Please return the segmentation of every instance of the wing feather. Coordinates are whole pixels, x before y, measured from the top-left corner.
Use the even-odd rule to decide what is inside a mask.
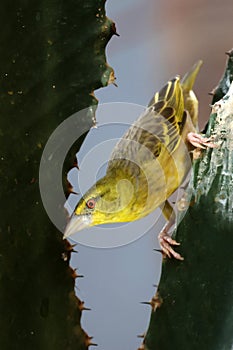
[[[160,157],[162,151],[165,147],[171,154],[175,151],[179,145],[181,133],[185,122],[184,103],[183,95],[179,77],[178,76],[171,80],[158,92],[154,96],[146,110],[139,118],[127,131],[119,142],[118,142],[113,151],[109,162],[108,169],[109,171],[113,165],[114,167],[114,160],[118,159],[126,159],[137,162],[146,161],[146,153],[139,150],[145,146],[154,157]],[[139,158],[143,156],[143,160]]]

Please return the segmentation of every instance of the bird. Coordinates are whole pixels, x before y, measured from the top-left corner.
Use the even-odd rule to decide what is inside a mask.
[[[67,223],[64,234],[64,239],[77,232],[88,227],[103,224],[135,221],[141,219],[160,207],[167,222],[158,237],[162,252],[166,256],[182,260],[182,256],[172,247],[180,244],[169,235],[169,230],[175,221],[175,212],[168,198],[177,190],[187,176],[191,166],[190,151],[197,147],[203,149],[215,146],[211,138],[206,138],[198,132],[198,101],[193,91],[194,82],[202,64],[200,59],[182,79],[178,75],[168,81],[160,91],[156,92],[145,110],[129,128],[115,146],[109,159],[106,174],[93,185],[80,199]]]

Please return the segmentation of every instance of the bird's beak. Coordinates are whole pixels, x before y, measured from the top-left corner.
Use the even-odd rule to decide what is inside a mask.
[[[90,226],[91,222],[91,217],[86,215],[79,215],[73,214],[70,219],[66,227],[63,238],[64,239],[76,233],[81,230]]]

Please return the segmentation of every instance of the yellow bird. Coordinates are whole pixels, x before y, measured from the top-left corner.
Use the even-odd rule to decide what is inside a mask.
[[[68,223],[64,234],[65,238],[85,228],[96,225],[109,223],[126,222],[137,220],[149,214],[160,206],[168,223],[159,235],[159,241],[162,249],[165,254],[181,260],[184,259],[170,246],[179,244],[168,235],[168,230],[174,222],[174,212],[168,200],[174,191],[181,185],[187,174],[191,165],[189,153],[190,145],[201,148],[214,147],[210,140],[197,134],[198,110],[198,101],[192,89],[195,80],[203,61],[198,61],[181,81],[178,76],[171,80],[157,93],[153,97],[145,111],[123,136],[114,148],[104,177],[97,181],[85,194],[78,203]]]

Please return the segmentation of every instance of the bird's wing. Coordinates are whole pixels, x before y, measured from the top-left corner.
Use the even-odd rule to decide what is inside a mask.
[[[109,171],[114,165],[114,160],[118,159],[127,159],[133,161],[146,161],[146,152],[142,152],[142,147],[147,149],[155,158],[159,157],[164,147],[172,154],[177,148],[179,144],[182,131],[186,118],[186,113],[184,113],[184,103],[182,90],[179,77],[176,77],[168,82],[160,91],[155,94],[148,107],[135,123],[129,128],[115,147],[113,151],[109,162],[108,169]],[[143,159],[139,157],[145,157]]]
[[[194,93],[193,88],[194,83],[196,79],[198,73],[201,67],[203,62],[199,59],[193,66],[190,71],[185,74],[181,81],[181,85],[183,93],[184,99],[184,107],[188,112],[191,118],[193,124],[196,130],[198,130],[198,101]]]

